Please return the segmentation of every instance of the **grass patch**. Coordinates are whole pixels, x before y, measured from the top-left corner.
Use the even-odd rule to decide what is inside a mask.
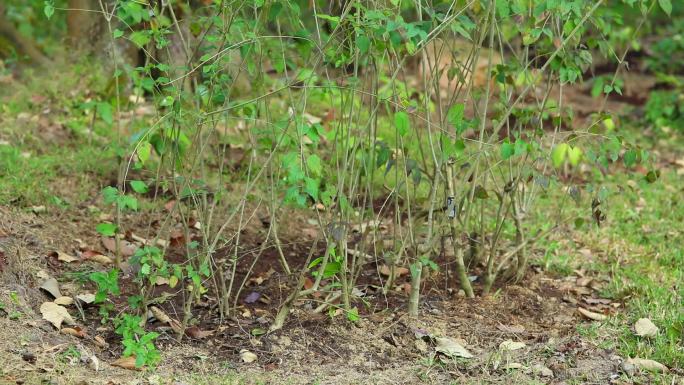
[[[86,199],[92,192],[94,188],[99,188],[102,182],[102,177],[111,174],[116,167],[111,151],[92,146],[84,145],[51,148],[49,152],[39,155],[33,155],[33,148],[20,146],[2,145],[0,151],[0,204],[24,206],[41,205],[48,205],[63,206]]]

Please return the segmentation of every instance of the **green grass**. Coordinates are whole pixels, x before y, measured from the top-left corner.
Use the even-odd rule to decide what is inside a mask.
[[[547,251],[536,262],[548,272],[559,276],[570,275],[574,269],[585,268],[589,274],[607,278],[608,282],[600,294],[604,297],[625,303],[625,308],[606,322],[578,325],[578,333],[594,341],[600,348],[615,349],[624,358],[637,357],[655,360],[670,367],[681,368],[684,364],[684,234],[681,230],[681,225],[684,221],[684,204],[679,198],[684,187],[684,181],[673,169],[662,170],[661,179],[652,184],[645,183],[640,176],[632,173],[616,174],[606,179],[605,184],[612,192],[604,203],[605,211],[610,219],[600,228],[592,224],[574,232],[572,240],[549,240],[539,244]],[[650,318],[660,329],[660,334],[651,340],[634,335],[633,325],[640,318]],[[585,215],[589,208],[569,203],[568,213],[572,215]],[[581,245],[591,250],[593,257],[589,260],[576,250]],[[547,196],[540,201],[541,207],[554,204],[559,200]]]
[[[84,200],[93,189],[100,186],[103,176],[110,174],[115,167],[111,152],[93,146],[83,145],[63,147],[56,147],[43,154],[37,155],[33,153],[33,149],[22,146],[0,145],[0,194],[0,204],[21,206],[50,205],[64,206],[74,200],[78,202]]]
[[[612,255],[607,263],[613,278],[605,293],[615,299],[625,299],[628,311],[624,314],[624,321],[631,326],[638,318],[650,318],[660,329],[660,334],[653,341],[635,336],[629,328],[621,328],[619,338],[619,350],[626,356],[636,356],[653,359],[671,366],[681,367],[684,363],[684,234],[681,230],[681,224],[684,219],[684,204],[676,197],[684,187],[684,181],[670,169],[658,183],[644,187],[632,192],[626,191],[619,201],[622,209],[616,211],[611,236],[624,242],[628,248],[623,255]],[[637,214],[633,208],[640,195],[646,204]],[[634,250],[634,255],[630,255],[630,248]]]
[[[24,207],[38,205],[64,206],[73,203],[77,203],[87,198],[94,188],[116,173],[115,149],[109,143],[114,143],[115,132],[100,120],[92,121],[92,114],[88,114],[81,108],[84,102],[93,98],[92,89],[104,89],[106,80],[100,67],[86,61],[69,64],[56,60],[51,72],[40,74],[27,70],[21,82],[0,91],[0,204]],[[96,140],[89,135],[91,126]]]

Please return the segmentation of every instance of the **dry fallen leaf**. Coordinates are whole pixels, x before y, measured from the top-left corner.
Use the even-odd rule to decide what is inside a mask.
[[[32,206],[31,209],[35,214],[43,213],[47,211],[47,210],[46,206],[42,205],[38,205],[40,206]],[[22,153],[22,157],[23,156],[26,154],[29,155],[24,157],[30,157],[30,154],[28,153]]]
[[[130,370],[142,370],[139,368],[137,368],[135,364],[136,358],[135,356],[130,356],[126,357],[122,357],[111,363],[113,364],[110,365]]]
[[[634,328],[637,336],[646,337],[654,337],[658,334],[659,330],[657,326],[648,318],[641,318],[635,323]]]
[[[245,349],[240,350],[240,356],[243,362],[247,363],[251,363],[257,360],[258,359],[257,355]]]
[[[94,303],[95,299],[95,295],[91,293],[84,293],[77,295],[75,298],[84,304],[90,304]]]
[[[137,249],[135,245],[125,240],[118,240],[119,250],[123,256],[128,257],[133,255]],[[102,243],[107,250],[113,253],[117,253],[117,240],[113,238],[103,237],[102,239]]]
[[[366,230],[379,227],[381,223],[381,220],[370,220],[368,221],[356,224],[352,226],[352,231],[355,232],[360,233],[364,233],[367,231]]]
[[[149,310],[152,314],[159,322],[169,324],[167,323],[171,322],[171,318],[162,310],[155,306],[150,306]]]
[[[522,342],[509,340],[505,340],[499,345],[499,349],[505,351],[511,351],[518,350],[523,348],[527,345],[526,344]]]
[[[53,302],[45,302],[40,306],[40,311],[43,316],[43,318],[51,323],[59,330],[63,322],[72,326],[75,322],[68,312],[67,309]]]
[[[608,319],[605,315],[593,312],[585,309],[579,306],[578,311],[578,312],[588,319],[590,319],[598,321],[602,321]]]
[[[395,277],[398,278],[409,273],[409,269],[408,269],[404,267],[395,267]],[[385,276],[389,276],[391,272],[390,267],[386,265],[383,264],[380,269],[380,274],[381,274]]]
[[[626,364],[631,365],[639,369],[655,372],[660,372],[664,373],[670,370],[664,365],[656,361],[648,359],[636,358],[631,358],[626,361]]]
[[[164,311],[159,308],[155,306],[151,306],[149,309],[152,314],[156,319],[162,323],[167,324],[172,328],[175,332],[180,334],[182,331],[182,326],[179,321],[173,319],[167,315]]]
[[[312,288],[314,284],[313,280],[307,277],[305,277],[304,282],[304,289],[308,290]]]
[[[176,204],[176,200],[170,200],[164,204],[164,208],[168,211],[172,211]]]
[[[610,304],[612,301],[608,299],[603,298],[599,298],[586,297],[582,299],[584,300],[583,301],[589,305],[603,305]]]
[[[202,339],[207,337],[213,334],[213,331],[205,330],[201,330],[199,327],[195,326],[191,326],[185,330],[185,334],[190,337],[196,339]]]
[[[46,280],[41,284],[40,289],[50,294],[53,298],[57,298],[62,297],[62,295],[59,288],[59,285],[56,279],[51,277]]]
[[[79,258],[73,256],[66,253],[64,253],[60,251],[56,251],[51,254],[53,257],[56,256],[57,260],[62,262],[69,263],[74,262],[79,260]]]
[[[553,377],[554,374],[552,370],[545,366],[541,364],[536,364],[531,367],[531,371],[536,374],[542,377]]]
[[[87,359],[88,365],[92,370],[96,371],[96,372],[100,370],[100,368],[99,359],[94,355],[93,355]]]
[[[325,209],[326,209],[324,205],[320,203],[316,203],[316,204],[312,206],[313,209],[319,211],[325,211]]]
[[[276,271],[272,268],[271,267],[268,271],[255,277],[250,278],[248,282],[249,284],[256,285],[260,285],[271,277],[275,272]]]
[[[56,298],[53,302],[59,305],[68,306],[72,304],[73,304],[74,301],[72,297],[65,296],[61,296],[61,297]]]
[[[108,345],[108,343],[106,342],[102,336],[98,335],[94,337],[94,341],[97,346],[101,348],[106,348]]]
[[[79,327],[75,327],[73,328],[62,328],[60,331],[61,333],[71,335],[80,338],[84,338],[86,335],[85,331],[81,328]]]
[[[445,337],[437,337],[435,350],[448,356],[452,358],[458,357],[465,358],[472,358],[473,356],[470,352],[453,338]]]
[[[113,264],[113,260],[111,258],[96,252],[92,251],[87,251],[82,254],[84,259],[88,260],[105,265]]]

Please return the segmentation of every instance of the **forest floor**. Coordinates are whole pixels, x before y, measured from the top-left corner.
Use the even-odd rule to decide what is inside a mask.
[[[89,288],[84,276],[103,267],[82,257],[90,251],[106,254],[108,249],[95,229],[104,214],[98,192],[117,178],[115,158],[107,147],[87,136],[74,135],[73,128],[52,118],[57,110],[63,118],[72,112],[31,85],[9,79],[14,91],[0,95],[5,103],[0,113],[0,384],[496,384],[684,384],[684,233],[681,229],[684,207],[681,198],[684,188],[684,137],[672,131],[666,135],[627,127],[624,135],[634,137],[657,158],[662,177],[654,184],[645,183],[638,171],[607,177],[615,188],[608,205],[605,223],[579,232],[568,226],[532,248],[533,265],[523,284],[503,286],[491,296],[469,300],[459,294],[448,257],[437,261],[441,268],[427,279],[418,318],[413,319],[405,314],[407,274],[400,276],[392,290],[384,295],[375,279],[383,274],[381,262],[361,278],[357,293],[368,304],[358,323],[314,311],[316,301],[299,302],[283,330],[264,334],[293,282],[282,270],[274,250],[268,251],[251,275],[235,314],[223,321],[217,320],[215,300],[208,296],[196,305],[196,332],[179,342],[171,329],[156,321],[147,326],[161,334],[156,343],[163,356],[159,366],[139,372],[111,365],[122,355],[121,341],[110,326],[102,326],[96,307],[68,307],[77,322],[71,334],[61,333],[41,317],[40,306],[51,298],[40,286],[54,277],[63,296],[81,295]],[[317,228],[294,212],[280,223],[285,253],[302,264]],[[127,214],[127,239],[133,243],[154,237],[155,216]],[[640,90],[632,90],[634,96],[616,103],[628,107],[622,122],[639,119]],[[647,317],[661,330],[654,338],[635,336],[635,321]],[[245,230],[245,248],[257,247],[264,230],[257,218]],[[474,356],[467,359],[443,353],[447,343],[460,343]],[[648,371],[633,362],[633,358],[653,360],[666,366],[667,372]],[[158,304],[171,318],[181,318],[179,303],[172,300]],[[575,103],[580,109],[594,105],[587,89],[579,89]],[[256,360],[247,364],[243,358],[245,350],[256,355]],[[540,205],[558,204],[552,197],[545,197]],[[246,275],[249,266],[239,266],[238,273]],[[60,255],[77,256],[72,262]],[[123,283],[122,293],[132,290]]]

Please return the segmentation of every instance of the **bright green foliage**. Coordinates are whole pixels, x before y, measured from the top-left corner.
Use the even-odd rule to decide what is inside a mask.
[[[109,223],[101,223],[96,226],[96,231],[102,235],[108,237],[114,236],[117,230],[117,226],[115,224]]]
[[[131,187],[136,193],[143,194],[147,192],[148,188],[146,184],[142,181],[137,180],[133,180],[129,182],[131,186]]]
[[[45,0],[44,4],[45,4],[44,8],[44,12],[45,16],[49,19],[54,15],[54,1],[52,0]]]
[[[109,205],[113,204],[117,206],[122,210],[129,209],[134,211],[138,209],[138,202],[136,198],[122,193],[115,187],[108,186],[102,190],[102,194],[104,203]]]
[[[115,269],[112,269],[108,272],[94,272],[89,275],[89,279],[97,284],[97,291],[95,297],[95,303],[103,303],[111,295],[119,295],[120,291],[118,283],[118,278],[119,270]]]
[[[409,131],[410,125],[409,118],[407,113],[403,111],[398,111],[394,116],[394,121],[396,129],[399,135],[403,137],[407,135]]]
[[[115,332],[121,336],[124,347],[123,357],[135,356],[136,360],[135,363],[136,367],[141,367],[147,365],[154,365],[160,361],[161,357],[153,342],[160,334],[153,332],[146,332],[141,326],[142,321],[141,317],[128,314],[123,314],[121,317],[115,320],[116,327]]]

